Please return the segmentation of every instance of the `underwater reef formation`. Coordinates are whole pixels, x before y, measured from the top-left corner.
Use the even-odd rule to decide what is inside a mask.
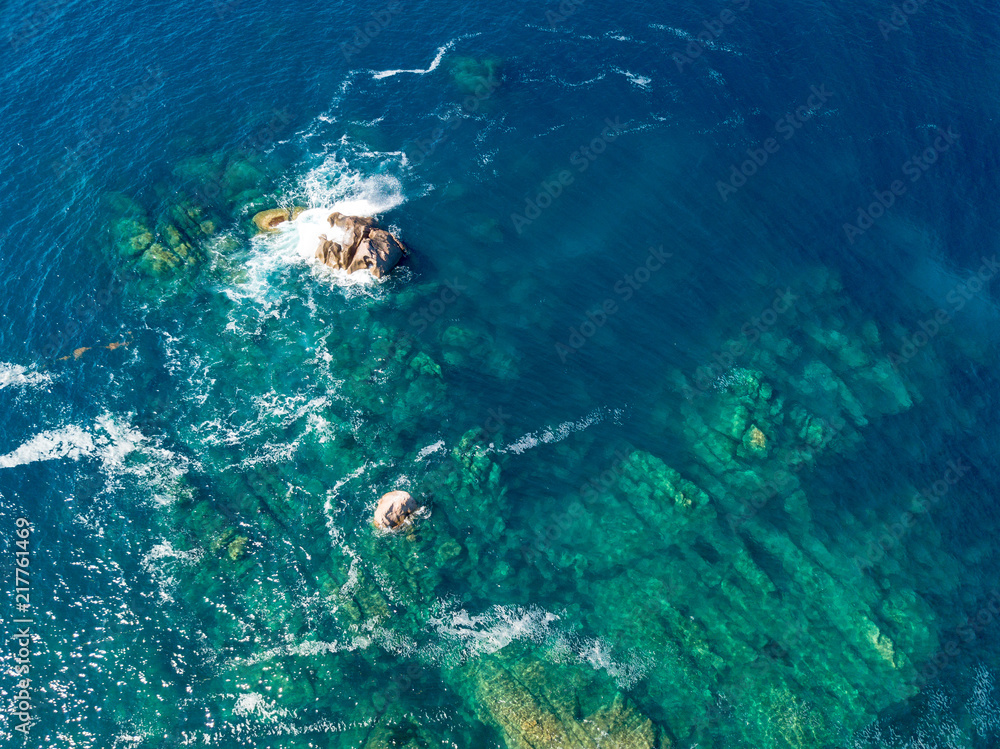
[[[471,95],[488,96],[497,86],[501,75],[502,65],[501,60],[494,56],[488,56],[481,59],[465,56],[457,58],[449,65],[453,83],[462,94]]]
[[[576,664],[552,664],[539,659],[531,649],[520,645],[512,645],[470,664],[462,681],[481,719],[499,728],[508,749],[596,749],[609,746],[618,749],[668,749],[672,744],[668,737],[624,696],[610,685],[594,679],[592,669]]]
[[[649,430],[672,436],[670,457],[632,447],[622,451],[599,486],[588,487],[573,507],[528,521],[556,526],[535,549],[549,562],[538,567],[548,581],[537,590],[541,597],[564,595],[567,606],[578,607],[587,627],[626,652],[642,653],[657,665],[645,676],[640,705],[676,738],[705,747],[733,745],[725,737],[754,746],[793,747],[833,746],[893,705],[916,695],[922,666],[940,650],[941,631],[962,621],[942,621],[934,603],[958,595],[959,565],[941,544],[941,534],[932,522],[917,522],[884,550],[877,544],[919,492],[904,475],[887,476],[885,487],[852,487],[853,499],[870,498],[849,510],[837,495],[844,485],[843,469],[872,437],[864,433],[898,418],[927,396],[889,362],[891,353],[875,323],[858,315],[833,276],[820,271],[799,281],[809,294],[799,302],[786,332],[778,327],[762,334],[740,364],[715,373],[668,371],[665,391],[649,418]],[[835,481],[822,480],[828,466],[841,466]],[[579,540],[600,537],[593,551]],[[560,594],[572,580],[573,592]]]
[[[154,220],[138,202],[121,193],[111,193],[105,197],[105,204],[117,217],[112,221],[109,232],[111,245],[118,258],[143,277],[163,282],[193,275],[206,261],[205,242],[215,235],[220,222],[203,207],[181,197],[163,207]]]
[[[406,252],[405,248],[395,236],[376,226],[373,218],[344,216],[338,212],[333,212],[328,219],[331,227],[338,230],[342,241],[338,242],[321,235],[315,257],[328,266],[345,270],[350,273],[365,269],[377,278],[381,278],[397,264]]]
[[[214,726],[216,745],[233,746],[250,739],[287,749],[319,745],[376,748],[451,745],[543,749],[609,746],[630,749],[832,746],[919,690],[921,667],[941,650],[942,632],[961,623],[946,608],[971,597],[933,522],[918,522],[887,549],[877,545],[916,491],[910,477],[894,473],[870,491],[845,479],[858,452],[879,441],[872,432],[932,399],[911,377],[890,363],[886,331],[860,313],[833,276],[821,269],[797,281],[803,298],[752,341],[736,338],[722,350],[747,349],[731,366],[667,370],[642,419],[654,439],[607,446],[587,430],[523,456],[504,449],[504,424],[486,430],[461,391],[461,372],[474,371],[504,384],[517,379],[518,352],[489,326],[462,319],[460,296],[446,320],[418,317],[409,332],[397,323],[443,291],[433,284],[410,284],[390,301],[405,313],[392,319],[374,301],[359,308],[291,277],[262,314],[222,294],[198,300],[199,337],[171,342],[169,377],[205,383],[199,398],[164,403],[142,431],[166,434],[197,470],[163,484],[164,510],[151,514],[149,532],[160,550],[150,561],[167,595],[184,614],[170,647],[184,652],[194,695],[177,688],[169,647],[133,667],[127,647],[111,652],[116,676],[107,703],[120,726],[151,737]],[[191,277],[212,253],[218,221],[191,199],[172,197],[157,211],[115,194],[111,246],[142,275]],[[320,260],[345,269],[402,256],[402,245],[370,219],[332,214]],[[575,466],[609,468],[577,497],[556,488],[521,507],[517,475],[534,460],[545,480]],[[247,196],[259,195],[259,180],[249,163],[214,160],[226,165],[222,194],[239,206],[232,219],[247,224]],[[394,534],[372,529],[371,500],[380,487],[402,487],[383,518]],[[495,71],[462,62],[469,86]],[[281,208],[260,219],[265,226],[293,215]],[[135,468],[157,456],[138,450],[129,457]],[[398,523],[419,504],[420,523]],[[279,196],[265,195],[252,208],[277,204]],[[368,699],[342,700],[361,686]],[[836,495],[853,491],[851,510]],[[137,624],[127,634],[153,638]]]

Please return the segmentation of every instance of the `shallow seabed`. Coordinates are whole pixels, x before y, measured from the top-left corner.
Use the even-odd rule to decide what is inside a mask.
[[[297,4],[275,8],[252,0],[119,6],[14,0],[4,17],[0,193],[7,204],[0,234],[0,505],[8,571],[16,564],[16,518],[30,521],[31,723],[26,741],[12,718],[0,731],[10,746],[347,748],[991,747],[1000,735],[997,556],[997,224],[998,10],[944,2],[795,6],[763,2],[609,4]],[[311,259],[330,211],[377,216],[413,253],[382,282],[334,272]],[[370,522],[379,495],[407,489],[422,507],[405,531],[381,533]],[[307,208],[275,234],[258,234],[250,219],[259,209]],[[8,716],[17,707],[17,651],[4,646],[0,690]],[[1,611],[5,636],[18,627],[13,584]]]

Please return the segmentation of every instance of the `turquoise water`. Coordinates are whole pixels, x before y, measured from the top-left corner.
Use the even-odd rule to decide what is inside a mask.
[[[10,601],[2,606],[4,745],[42,747],[894,747],[989,747],[1000,732],[996,517],[996,122],[997,11],[933,1],[908,5],[653,4],[304,4],[275,8],[247,0],[99,8],[70,1],[8,4],[3,24],[0,266],[0,436],[0,514]],[[341,275],[310,260],[329,212],[375,216],[409,245],[411,255],[383,281]],[[387,535],[370,524],[377,498],[394,488],[410,491],[422,507],[408,529]],[[298,206],[307,210],[275,234],[258,234],[250,218],[261,209]],[[17,634],[30,616],[31,652],[20,656]]]

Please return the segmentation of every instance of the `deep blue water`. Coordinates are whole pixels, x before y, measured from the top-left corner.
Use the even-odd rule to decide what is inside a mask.
[[[999,732],[996,573],[997,212],[1000,13],[987,3],[797,3],[444,3],[266,5],[248,0],[99,7],[69,0],[7,3],[0,31],[0,196],[5,204],[0,230],[0,525],[8,590],[0,615],[6,635],[15,631],[16,518],[30,521],[31,725],[26,741],[10,716],[0,733],[11,747],[281,746],[591,746],[589,739],[525,738],[538,715],[600,716],[617,692],[649,726],[627,741],[610,729],[612,746],[993,746]],[[308,261],[320,220],[333,209],[374,214],[408,243],[412,255],[381,284],[351,282]],[[179,205],[209,222],[190,268],[150,278],[121,249],[134,219],[164,242]],[[408,538],[378,535],[368,524],[374,501],[391,488],[407,488],[426,506]],[[317,209],[277,236],[255,236],[250,216],[276,204]],[[7,717],[16,709],[16,650],[5,643],[0,691]]]

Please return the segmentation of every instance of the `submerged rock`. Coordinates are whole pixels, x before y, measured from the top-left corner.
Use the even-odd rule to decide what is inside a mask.
[[[380,499],[374,514],[374,522],[377,527],[388,530],[395,529],[405,521],[407,517],[418,509],[416,502],[408,492],[396,490],[385,494]]]
[[[480,718],[499,729],[508,749],[597,749],[602,746],[620,749],[669,749],[673,742],[627,699],[593,671],[576,664],[564,663],[552,664],[518,644],[513,644],[472,664],[464,673],[463,691],[471,691],[472,701]]]
[[[315,257],[328,266],[345,270],[349,273],[367,269],[375,278],[380,278],[397,264],[402,258],[406,251],[403,245],[395,236],[384,230],[376,227],[374,219],[367,217],[350,217],[334,211],[329,218],[330,226],[342,231],[344,236],[343,242],[338,242],[328,239],[325,234],[320,236],[320,243]]]
[[[295,207],[291,209],[281,208],[264,210],[255,214],[253,218],[254,223],[261,232],[274,232],[278,231],[281,224],[294,219],[305,209],[301,207]]]
[[[451,64],[451,72],[454,83],[463,94],[474,95],[482,99],[487,97],[499,84],[501,73],[501,60],[493,55],[480,59],[469,57],[459,57]]]
[[[109,193],[105,198],[106,204],[115,215],[109,226],[110,247],[116,252],[117,260],[124,260],[130,269],[136,271],[141,277],[157,282],[157,288],[163,290],[162,282],[170,282],[183,278],[190,279],[204,263],[207,257],[203,244],[216,234],[218,219],[201,206],[184,198],[160,208],[157,214],[152,215],[131,198],[120,193]]]

